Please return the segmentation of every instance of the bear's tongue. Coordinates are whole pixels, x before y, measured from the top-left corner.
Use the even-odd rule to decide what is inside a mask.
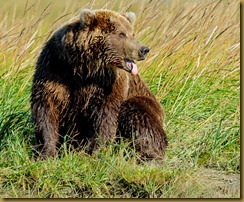
[[[128,60],[125,62],[125,63],[127,67],[131,72],[133,75],[137,75],[138,71],[137,65],[132,61]]]

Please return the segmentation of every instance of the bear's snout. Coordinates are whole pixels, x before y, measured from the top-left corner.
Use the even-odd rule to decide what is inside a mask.
[[[143,58],[143,60],[149,51],[149,48],[144,46],[143,45],[140,49],[138,55],[139,53],[139,56]]]

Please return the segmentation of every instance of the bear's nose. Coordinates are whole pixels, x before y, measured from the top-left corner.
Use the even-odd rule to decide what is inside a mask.
[[[139,56],[141,57],[145,57],[148,52],[149,52],[149,48],[148,48],[144,46],[143,45],[139,51]]]

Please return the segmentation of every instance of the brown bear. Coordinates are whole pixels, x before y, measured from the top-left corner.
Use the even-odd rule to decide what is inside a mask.
[[[78,18],[56,31],[43,48],[38,59],[34,75],[31,98],[31,109],[32,119],[35,125],[35,137],[39,146],[38,150],[42,157],[52,156],[58,154],[58,149],[66,137],[74,147],[86,146],[90,152],[107,142],[113,142],[119,137],[132,139],[138,153],[144,158],[163,158],[167,144],[167,139],[163,127],[163,121],[164,115],[160,104],[139,76],[136,61],[144,60],[149,50],[134,38],[133,24],[136,18],[134,12],[128,12],[123,15],[110,10],[92,10],[84,9]]]

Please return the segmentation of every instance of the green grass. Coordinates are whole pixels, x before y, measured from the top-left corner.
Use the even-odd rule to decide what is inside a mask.
[[[52,1],[44,0],[16,1],[10,0],[6,2],[0,2],[0,51],[0,194],[0,198],[25,197],[37,198],[44,197],[132,197],[177,198],[240,198],[240,193],[240,11],[240,1],[175,1],[144,1],[77,1]],[[134,151],[124,143],[117,145],[111,144],[90,156],[82,152],[73,152],[64,144],[59,158],[35,161],[33,157],[33,126],[30,120],[30,94],[31,82],[37,57],[44,43],[53,32],[71,18],[78,14],[82,7],[93,8],[108,8],[122,12],[127,10],[136,12],[138,17],[135,30],[138,40],[152,48],[146,60],[138,63],[140,73],[162,104],[165,112],[165,129],[168,135],[169,143],[164,161],[160,162],[141,162]]]

